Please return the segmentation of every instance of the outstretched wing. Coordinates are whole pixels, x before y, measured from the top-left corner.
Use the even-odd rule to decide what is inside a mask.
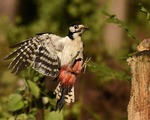
[[[11,48],[15,48],[18,47],[18,49],[17,49],[4,58],[6,60],[13,58],[14,58],[10,64],[8,68],[12,70],[12,74],[13,73],[17,74],[18,73],[27,67],[31,65],[32,65],[35,70],[44,75],[54,77],[58,76],[59,72],[60,65],[60,61],[57,55],[58,50],[61,50],[63,45],[63,43],[59,41],[61,41],[61,37],[52,34],[46,33],[45,34],[41,34],[34,37],[28,39],[12,46],[11,47]],[[58,47],[61,46],[61,48]]]

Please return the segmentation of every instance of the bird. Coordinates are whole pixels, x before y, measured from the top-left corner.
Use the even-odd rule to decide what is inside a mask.
[[[12,52],[3,59],[6,60],[13,58],[13,59],[9,65],[8,68],[9,70],[10,68],[12,73],[17,74],[26,68],[30,66],[35,70],[45,76],[49,76],[55,78],[57,78],[59,82],[54,92],[56,96],[57,103],[56,104],[56,109],[61,110],[65,104],[69,105],[69,104],[74,102],[75,100],[74,90],[74,86],[77,77],[84,67],[83,50],[83,41],[81,40],[81,36],[85,31],[89,30],[87,27],[82,24],[74,24],[69,27],[69,31],[67,36],[63,37],[50,33],[43,33],[37,34],[34,36],[21,42],[15,44],[9,47],[12,48],[18,48]]]

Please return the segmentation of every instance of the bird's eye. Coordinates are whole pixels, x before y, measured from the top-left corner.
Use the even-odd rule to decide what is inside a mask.
[[[78,29],[78,25],[74,25],[74,28],[77,29]]]

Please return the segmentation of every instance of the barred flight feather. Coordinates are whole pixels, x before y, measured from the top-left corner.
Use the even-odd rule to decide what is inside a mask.
[[[18,73],[26,67],[28,67],[31,63],[33,60],[33,56],[34,58],[33,54],[35,54],[34,50],[38,47],[36,47],[37,45],[35,43],[31,44],[31,41],[26,41],[25,43],[20,46],[22,47],[19,47],[17,51],[19,52],[14,51],[17,53],[15,54],[16,53],[9,54],[11,55],[7,57],[7,59],[13,57],[14,57],[14,55],[16,56],[10,64],[9,67],[9,69],[12,69],[12,73],[18,74],[16,73]],[[27,45],[28,43],[28,47]]]
[[[59,66],[60,68],[57,56],[52,56],[46,48],[42,46],[41,45],[36,53],[35,57],[36,55],[36,57],[33,64],[33,68],[44,75],[48,76],[57,77],[57,76],[59,73]]]
[[[27,67],[32,64],[34,69],[39,72],[43,74],[44,75],[53,77],[57,77],[59,73],[60,63],[60,62],[57,55],[56,56],[56,51],[54,47],[51,42],[52,41],[52,37],[49,37],[53,35],[48,34],[45,34],[39,35],[23,41],[19,43],[12,45],[11,48],[15,48],[18,47],[18,49],[17,49],[4,58],[4,60],[8,60],[9,59],[14,58],[12,62],[10,63],[9,68],[10,69],[13,71],[11,72],[16,74],[18,73]],[[48,44],[49,46],[46,45]]]
[[[28,38],[30,39],[24,40],[21,42],[15,44],[11,46],[10,47],[10,48],[14,48],[19,47],[24,44],[24,45],[28,45],[27,44],[28,41],[32,41],[32,38]]]

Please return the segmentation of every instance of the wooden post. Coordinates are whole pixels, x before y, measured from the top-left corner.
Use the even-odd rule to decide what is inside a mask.
[[[144,40],[146,41],[144,41],[137,47],[139,52],[137,53],[133,56],[127,59],[127,61],[130,66],[132,75],[131,86],[131,91],[130,100],[128,106],[128,120],[150,120],[150,91],[149,93],[150,87],[150,50],[146,48],[150,48],[150,46],[144,48],[143,45],[148,45],[142,43],[147,42],[147,39]],[[148,40],[149,42],[149,46],[150,44],[150,40]]]

